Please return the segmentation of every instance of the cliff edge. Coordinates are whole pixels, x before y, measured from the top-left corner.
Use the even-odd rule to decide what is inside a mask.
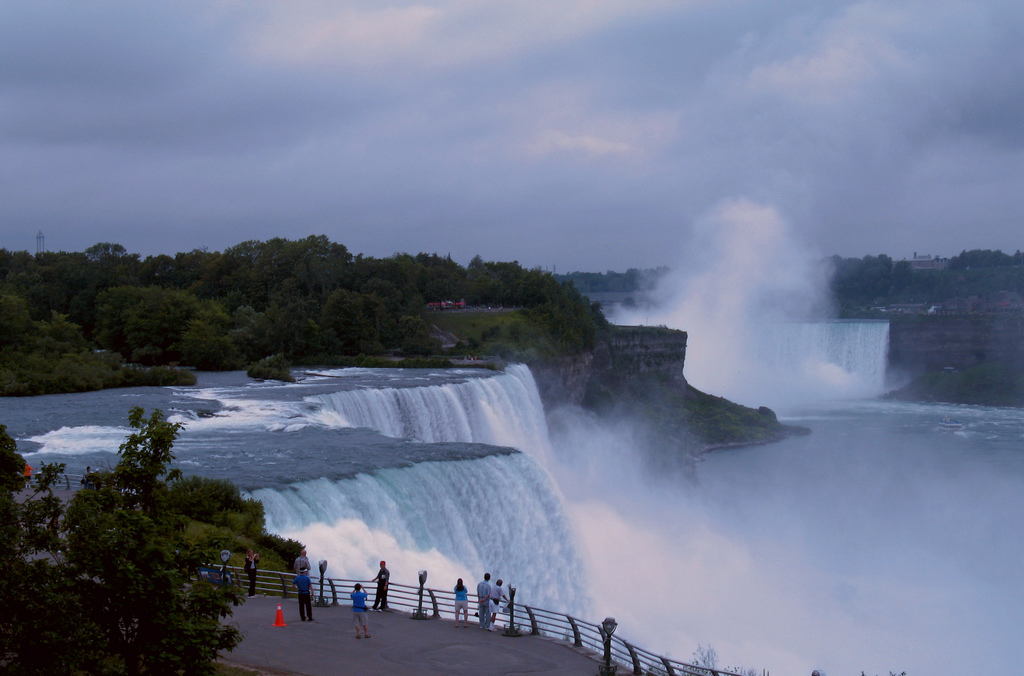
[[[780,424],[774,412],[767,408],[752,409],[700,391],[690,386],[683,374],[686,354],[687,332],[659,327],[612,327],[599,338],[593,350],[587,353],[535,360],[529,363],[546,409],[551,410],[565,404],[578,405],[606,416],[621,417],[640,423],[647,447],[652,453],[687,458],[718,448],[773,442],[806,430]]]

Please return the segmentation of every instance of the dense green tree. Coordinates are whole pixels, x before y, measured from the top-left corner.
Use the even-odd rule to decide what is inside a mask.
[[[190,323],[198,314],[200,306],[198,299],[189,292],[157,287],[116,287],[101,294],[98,300],[98,330],[97,339],[102,347],[118,352],[127,360],[149,365],[181,361],[182,337]]]
[[[8,293],[0,293],[0,348],[17,346],[25,343],[30,337],[30,332],[32,328],[32,323],[27,301],[22,297]]]
[[[440,348],[440,342],[432,336],[429,328],[421,316],[406,316],[401,318],[399,322],[399,329],[402,338],[400,349],[405,355],[420,356],[426,356],[438,352]]]
[[[331,293],[324,305],[319,322],[325,332],[325,348],[342,355],[378,354],[384,351],[378,328],[378,317],[386,316],[386,311],[381,302],[375,295],[364,295],[348,290],[340,289]]]
[[[201,370],[227,370],[240,368],[242,364],[238,349],[229,334],[232,327],[232,319],[217,301],[206,301],[201,304],[201,308],[189,323],[181,338],[181,352],[184,363]]]
[[[133,431],[121,447],[119,463],[98,490],[78,492],[68,508],[65,521],[67,563],[76,582],[76,593],[101,637],[106,659],[116,658],[110,673],[143,674],[213,674],[213,663],[218,651],[233,648],[241,638],[237,630],[220,622],[240,600],[233,588],[190,583],[190,574],[200,562],[194,549],[182,547],[181,532],[186,520],[171,508],[167,483],[178,477],[180,471],[169,469],[173,456],[172,447],[181,425],[167,423],[158,410],[146,418],[141,408],[132,408],[128,419]]]
[[[1006,254],[1000,250],[964,250],[958,255],[951,258],[948,266],[950,270],[962,270],[982,268],[1007,267],[1021,264],[1020,251],[1015,255]]]

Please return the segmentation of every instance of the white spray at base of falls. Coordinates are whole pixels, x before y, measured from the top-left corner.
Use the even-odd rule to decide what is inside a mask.
[[[461,576],[468,584],[485,571],[514,583],[522,592],[521,600],[580,614],[586,607],[585,591],[573,534],[552,480],[532,459],[518,452],[473,460],[420,463],[408,468],[390,468],[340,481],[323,479],[297,484],[281,490],[259,489],[251,494],[264,504],[268,529],[304,541],[316,558],[328,558],[332,576],[365,578],[381,557],[387,560],[397,582],[413,583],[416,569],[428,568],[433,586],[449,587]],[[553,574],[572,571],[571,575]]]
[[[847,399],[856,399],[876,396],[884,391],[887,362],[889,331],[889,321],[836,320],[830,321],[768,324],[760,327],[754,352],[763,373],[769,376],[768,391],[799,388],[814,400],[823,395],[833,398],[837,395]]]

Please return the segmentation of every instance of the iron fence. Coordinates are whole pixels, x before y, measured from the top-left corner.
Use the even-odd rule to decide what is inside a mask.
[[[513,605],[514,623],[509,613],[498,614],[504,624],[504,632],[547,637],[566,642],[581,650],[604,655],[604,643],[600,626],[567,614],[517,603]],[[734,672],[677,661],[648,651],[617,635],[612,635],[611,654],[613,662],[637,676],[743,676]],[[387,595],[389,608],[415,614],[421,607],[425,616],[436,619],[454,618],[455,592],[424,587],[421,606],[420,587],[390,582]],[[340,578],[320,578],[311,576],[313,583],[310,590],[316,603],[323,605],[349,605],[349,595],[356,583],[361,583],[372,598],[376,584],[370,581]],[[256,576],[256,594],[289,598],[297,594],[292,587],[293,573],[259,570]],[[249,580],[241,567],[227,566],[237,586],[246,588]]]

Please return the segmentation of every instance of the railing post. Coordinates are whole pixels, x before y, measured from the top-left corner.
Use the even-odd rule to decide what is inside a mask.
[[[580,632],[575,619],[571,616],[565,615],[572,629],[574,637],[574,647],[583,647]]]
[[[667,676],[675,676],[675,672],[667,658],[663,657],[659,657],[666,669]]]
[[[289,590],[287,584],[287,577],[285,573],[277,572],[281,583],[283,595],[285,599],[289,598]]]
[[[440,614],[437,600],[434,592],[431,588],[426,590],[429,594],[433,609],[432,614],[432,618],[436,619],[440,619]]]
[[[328,580],[331,590],[332,597],[332,601],[331,606],[338,605],[337,591],[335,587],[334,581],[331,577],[326,580]]]
[[[634,676],[642,676],[643,672],[641,663],[639,657],[634,648],[631,644],[623,640],[622,643],[628,652],[633,663],[633,672]]]
[[[532,609],[528,606],[523,606],[527,613],[530,619],[531,627],[531,635],[540,635],[539,627],[534,613]]]

